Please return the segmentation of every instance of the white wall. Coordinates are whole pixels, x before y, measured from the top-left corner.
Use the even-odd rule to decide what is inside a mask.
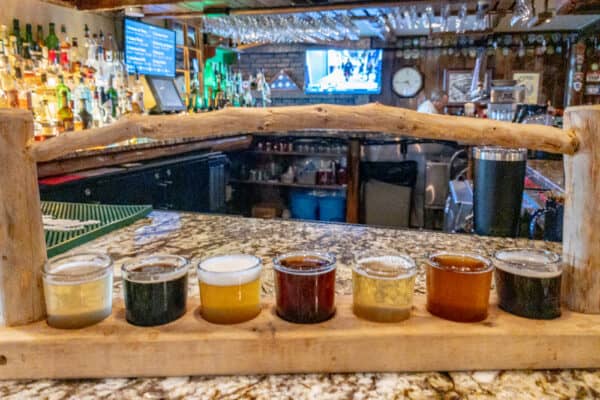
[[[84,24],[88,23],[91,33],[97,32],[101,29],[105,34],[109,32],[115,34],[115,31],[120,31],[120,23],[119,19],[114,20],[110,18],[91,13],[79,11],[72,9],[49,4],[38,0],[0,0],[0,24],[7,25],[9,32],[12,31],[12,19],[17,17],[20,21],[20,30],[24,32],[26,23],[32,23],[34,38],[36,33],[36,26],[39,24],[43,26],[45,37],[48,33],[48,23],[53,21],[56,25],[56,33],[59,34],[61,24],[65,24],[69,37],[76,36],[81,41],[84,35]]]

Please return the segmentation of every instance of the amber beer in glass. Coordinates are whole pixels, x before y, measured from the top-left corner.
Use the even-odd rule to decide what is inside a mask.
[[[222,255],[209,258],[200,262],[197,271],[199,282],[201,305],[201,315],[207,321],[220,324],[232,324],[247,321],[256,317],[260,312],[260,276],[262,268],[260,259],[254,256],[241,254],[234,255]]]
[[[481,321],[487,318],[493,266],[488,259],[476,254],[443,252],[430,255],[426,263],[427,309],[430,313],[445,319],[461,322],[474,322]]]
[[[316,323],[324,321],[332,317],[335,312],[335,272],[336,268],[335,257],[331,254],[315,252],[297,252],[283,255],[274,259],[276,303],[277,314],[282,318],[288,321],[298,323]]]

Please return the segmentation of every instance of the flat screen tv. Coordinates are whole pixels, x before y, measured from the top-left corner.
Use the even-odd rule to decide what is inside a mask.
[[[124,26],[124,38],[125,60],[128,72],[132,74],[137,71],[140,74],[152,76],[175,77],[175,31],[157,27],[152,25],[129,19],[125,19]]]
[[[306,50],[306,68],[305,77],[306,84],[305,93],[310,94],[379,94],[381,90],[382,49],[371,50],[326,49],[324,50]]]

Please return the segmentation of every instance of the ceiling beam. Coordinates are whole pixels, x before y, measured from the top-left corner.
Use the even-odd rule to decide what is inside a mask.
[[[76,5],[79,10],[100,11],[108,11],[122,9],[126,7],[141,7],[145,5],[161,5],[182,3],[182,0],[75,0]]]
[[[255,15],[280,14],[342,10],[347,10],[361,8],[384,8],[401,6],[405,7],[413,5],[418,6],[428,5],[432,4],[432,0],[411,0],[399,2],[397,1],[368,1],[363,0],[340,3],[326,4],[318,4],[306,6],[274,7],[230,9],[230,15]],[[72,0],[80,10],[101,11],[107,11],[121,9],[128,7],[140,7],[146,5],[162,5],[184,3],[182,0]],[[180,18],[192,18],[205,15],[204,11],[192,11],[188,12],[160,13],[149,13],[148,17],[164,17],[168,16]],[[450,4],[461,4],[465,0],[446,0]],[[476,4],[476,0],[469,0],[470,3]],[[49,0],[52,1],[62,1],[60,0]]]

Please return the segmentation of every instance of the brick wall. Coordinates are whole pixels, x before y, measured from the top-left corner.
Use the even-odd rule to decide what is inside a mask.
[[[239,55],[237,68],[243,73],[245,78],[250,74],[255,75],[259,69],[263,69],[268,83],[283,69],[298,86],[301,90],[295,91],[272,91],[272,105],[277,106],[324,103],[347,105],[355,105],[369,103],[369,95],[308,95],[304,93],[305,50],[311,45],[297,45],[265,45],[246,50]]]

